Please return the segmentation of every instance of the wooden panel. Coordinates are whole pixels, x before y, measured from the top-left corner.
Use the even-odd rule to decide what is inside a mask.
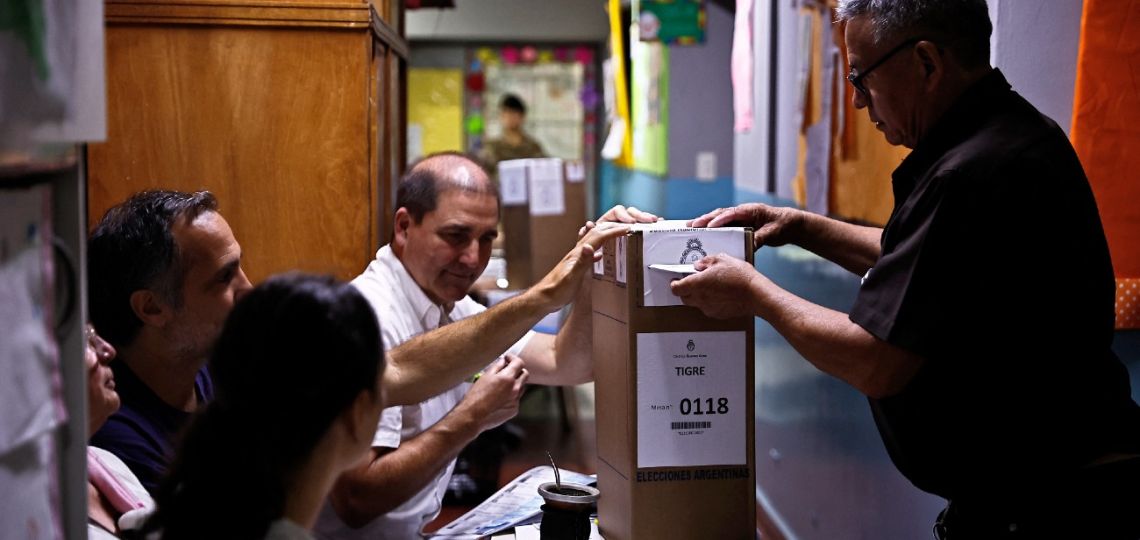
[[[373,15],[372,20],[373,31],[377,35],[378,39],[387,45],[401,57],[405,59],[409,58],[410,52],[408,43],[397,28],[391,25],[382,17],[378,13],[374,5],[372,11]]]
[[[386,150],[390,132],[387,128],[385,98],[388,91],[386,86],[387,48],[382,42],[373,42],[370,69],[368,122],[369,120],[369,140],[370,176],[374,179],[372,192],[369,199],[374,206],[376,218],[369,229],[369,245],[372,250],[376,250],[388,240],[384,232],[392,227],[386,212],[385,187],[390,185],[391,180],[386,174],[386,165],[390,159]]]
[[[385,141],[387,159],[381,175],[384,181],[380,199],[380,212],[381,220],[379,230],[381,243],[387,243],[392,236],[397,182],[405,171],[407,162],[406,145],[406,58],[398,53],[393,47],[387,51],[387,72],[384,83],[387,87],[386,99],[384,102],[388,136]]]
[[[368,5],[362,1],[298,2],[288,0],[220,2],[190,0],[157,3],[152,1],[142,2],[135,0],[115,0],[106,4],[106,19],[112,23],[160,23],[228,25],[334,27],[365,28],[371,26],[372,19]]]
[[[209,189],[219,197],[222,210],[243,246],[245,271],[256,282],[273,273],[291,269],[333,273],[344,279],[356,275],[373,255],[369,240],[374,221],[369,175],[368,65],[371,42],[369,31],[185,26],[112,25],[107,28],[108,143],[91,145],[89,152],[89,213],[92,221],[134,192],[148,188]]]

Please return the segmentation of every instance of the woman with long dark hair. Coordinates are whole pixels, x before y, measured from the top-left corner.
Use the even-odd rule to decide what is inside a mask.
[[[230,313],[210,361],[215,384],[216,398],[195,417],[185,434],[170,473],[156,494],[158,509],[145,529],[160,532],[162,540],[215,538],[266,539],[311,538],[308,532],[334,482],[342,471],[358,462],[370,446],[384,400],[380,383],[384,365],[378,325],[369,303],[350,285],[328,278],[291,274],[271,278],[246,295]]]

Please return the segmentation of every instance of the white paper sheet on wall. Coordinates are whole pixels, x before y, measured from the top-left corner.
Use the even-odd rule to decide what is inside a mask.
[[[0,300],[0,325],[5,331],[0,343],[0,394],[5,402],[0,411],[0,528],[2,538],[62,538],[58,526],[58,463],[53,450],[54,429],[66,418],[59,383],[58,352],[52,331],[53,317],[50,190],[43,186],[24,190],[10,189],[0,191]]]
[[[528,167],[527,171],[530,200],[530,215],[535,216],[560,215],[565,213],[565,197],[563,183],[563,164],[561,159],[555,158],[528,159]]]
[[[643,305],[648,307],[682,305],[681,299],[672,293],[670,283],[680,277],[672,273],[650,269],[653,264],[692,264],[706,256],[722,253],[741,259],[745,259],[745,229],[737,227],[710,229],[685,228],[684,221],[665,221],[647,227],[635,225],[635,229],[643,230],[642,262],[643,266]]]
[[[637,467],[743,465],[747,463],[746,423],[748,410],[746,380],[746,333],[742,331],[728,332],[674,332],[637,334]]]
[[[585,179],[585,169],[584,164],[580,161],[575,160],[566,162],[566,178],[568,182],[577,183],[583,182]]]
[[[64,538],[59,528],[59,487],[52,484],[57,480],[59,463],[53,448],[54,432],[45,432],[0,456],[0,522],[3,526],[0,538],[41,539]]]
[[[50,220],[48,188],[38,187],[26,190],[5,190],[0,198],[0,299],[0,326],[5,329],[4,338],[0,340],[0,394],[5,400],[4,407],[0,408],[0,454],[34,439],[59,424],[65,417],[59,385],[58,352],[52,331],[51,288],[53,282]]]
[[[5,75],[0,78],[0,148],[27,151],[36,144],[103,140],[106,136],[104,62],[103,2],[75,2],[64,0],[43,0],[28,4],[33,8],[24,13],[15,10],[0,31],[0,69]]]
[[[528,202],[527,183],[527,171],[529,159],[502,161],[498,163],[498,172],[502,205],[507,206],[524,205]]]

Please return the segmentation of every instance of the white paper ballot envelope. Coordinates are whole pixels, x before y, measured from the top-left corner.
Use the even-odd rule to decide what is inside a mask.
[[[697,272],[694,264],[650,264],[649,269],[681,276],[686,276]]]
[[[743,236],[749,233],[742,227],[716,228],[690,228],[681,219],[647,224],[637,224],[632,226],[633,231],[641,231],[643,236],[642,249],[644,307],[683,305],[682,301],[670,291],[670,283],[694,272],[693,263],[707,256],[723,253],[739,259],[745,259],[746,242]]]

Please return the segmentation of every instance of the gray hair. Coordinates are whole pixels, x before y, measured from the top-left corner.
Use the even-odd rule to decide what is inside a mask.
[[[837,22],[846,22],[857,17],[869,17],[874,42],[879,43],[891,39],[925,38],[935,42],[940,46],[953,52],[963,66],[969,68],[989,65],[990,39],[992,28],[986,0],[839,0],[837,11]]]

